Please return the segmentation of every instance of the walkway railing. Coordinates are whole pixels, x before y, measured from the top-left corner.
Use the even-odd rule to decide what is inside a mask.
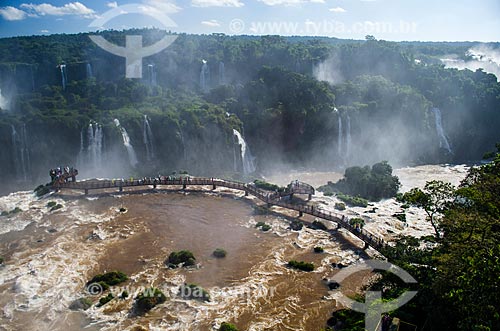
[[[89,190],[116,188],[122,191],[124,187],[129,187],[152,186],[155,188],[160,185],[165,186],[181,186],[185,189],[188,186],[211,186],[215,189],[217,186],[244,191],[246,195],[250,194],[271,206],[277,206],[291,210],[299,211],[299,215],[306,214],[336,223],[340,227],[344,228],[360,239],[365,243],[365,247],[370,246],[375,249],[383,248],[386,244],[384,240],[360,228],[356,228],[349,223],[349,219],[343,215],[338,214],[330,211],[326,211],[311,205],[292,204],[285,201],[280,193],[267,191],[259,188],[252,184],[247,184],[239,182],[214,178],[195,177],[173,178],[166,177],[164,178],[122,179],[93,180],[62,183],[57,182],[53,185],[54,189],[67,189],[84,190],[87,195]],[[304,184],[312,188],[309,184],[300,183],[304,189],[305,194],[311,194],[309,188],[305,187]],[[294,194],[300,194],[297,189]]]

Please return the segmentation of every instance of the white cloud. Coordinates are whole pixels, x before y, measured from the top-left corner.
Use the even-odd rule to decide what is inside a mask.
[[[116,1],[112,1],[114,2],[108,2],[107,5],[106,3],[107,7],[114,8],[118,7],[118,5]]]
[[[11,21],[22,20],[26,18],[27,14],[27,13],[23,11],[11,6],[6,6],[8,7],[4,7],[0,8],[0,16],[1,16],[6,20]]]
[[[49,30],[44,29],[39,31],[42,33],[49,33]]]
[[[283,6],[296,6],[301,4],[312,3],[321,4],[325,3],[325,0],[257,0],[267,5],[272,6],[282,5]]]
[[[49,15],[56,16],[73,15],[82,16],[86,18],[92,18],[96,17],[95,11],[87,7],[79,2],[71,2],[59,7],[47,3],[37,4],[21,4],[21,8],[23,8],[29,11],[33,12],[33,14],[42,16]]]
[[[330,8],[329,11],[336,13],[344,13],[347,11],[343,8],[339,7],[334,7],[336,8]]]
[[[190,4],[194,7],[240,7],[244,6],[244,3],[239,0],[192,0]]]
[[[150,7],[158,11],[159,13],[164,14],[168,14],[180,12],[181,8],[175,4],[175,2],[168,0],[143,0],[143,3],[149,7]]]
[[[221,24],[216,20],[210,20],[206,21],[202,21],[201,24],[204,25],[211,27],[219,27]]]

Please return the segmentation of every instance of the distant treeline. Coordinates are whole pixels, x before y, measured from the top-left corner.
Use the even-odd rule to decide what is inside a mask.
[[[464,54],[475,43],[398,43],[369,39],[360,41],[325,38],[262,36],[191,35],[181,34],[173,44],[162,52],[144,59],[143,80],[126,80],[124,59],[110,54],[99,48],[84,34],[8,38],[0,40],[0,88],[4,97],[9,100],[10,111],[0,111],[0,140],[6,147],[0,154],[2,161],[12,155],[11,125],[25,124],[32,135],[29,148],[37,151],[33,162],[40,166],[36,173],[46,172],[41,167],[51,167],[41,159],[56,149],[66,165],[75,162],[80,145],[80,132],[92,120],[107,126],[116,117],[127,128],[133,144],[142,155],[142,115],[151,116],[153,132],[162,132],[155,140],[167,152],[160,163],[167,169],[181,168],[234,171],[232,129],[241,130],[256,159],[258,171],[263,171],[279,165],[328,169],[388,160],[395,166],[419,163],[460,162],[479,159],[500,137],[500,117],[498,113],[500,101],[500,86],[495,76],[481,71],[445,69],[438,59],[446,54]],[[207,155],[193,152],[180,161],[172,156],[184,153],[183,141],[208,140],[217,141],[216,155],[206,163]],[[100,31],[107,40],[123,45],[126,34],[142,34],[145,44],[152,44],[166,33],[158,30]],[[433,107],[441,109],[443,129],[452,149],[451,153],[440,144]],[[206,60],[210,73],[206,78],[206,90],[200,87],[201,60]],[[13,163],[1,162],[0,173],[12,174]],[[62,88],[61,63],[66,65],[66,89]],[[209,152],[210,146],[193,143],[191,148]]]

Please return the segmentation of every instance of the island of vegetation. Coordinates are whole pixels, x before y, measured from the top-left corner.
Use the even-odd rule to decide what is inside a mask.
[[[182,264],[182,265],[186,267],[195,265],[195,262],[196,258],[195,258],[193,253],[187,250],[182,250],[180,251],[175,251],[171,253],[165,262],[165,264],[169,266],[170,267],[175,268]]]
[[[206,301],[210,301],[210,295],[205,289],[200,286],[196,284],[185,284],[179,287],[179,296],[180,296],[185,299],[191,299],[206,302]]]
[[[99,274],[95,276],[90,280],[87,282],[87,286],[89,286],[93,284],[99,284],[104,291],[108,289],[109,289],[109,287],[117,285],[124,282],[128,280],[128,276],[122,272],[120,271],[112,271],[103,274]]]
[[[214,250],[213,255],[214,256],[217,258],[222,258],[226,257],[227,253],[224,249],[220,248],[218,248]]]
[[[296,269],[303,271],[310,272],[314,270],[315,268],[313,263],[310,263],[302,261],[290,260],[287,265],[291,268]]]
[[[223,322],[220,327],[219,330],[220,331],[238,331],[238,330],[235,325],[225,322]]]
[[[146,289],[135,298],[135,305],[136,311],[140,314],[147,312],[152,309],[156,306],[165,302],[167,299],[165,295],[162,291],[154,287]]]
[[[372,167],[367,166],[363,167],[350,167],[345,170],[344,178],[335,183],[329,182],[325,185],[320,187],[319,190],[330,195],[336,193],[338,198],[347,204],[353,206],[359,206],[366,207],[368,203],[366,200],[373,201],[395,197],[401,185],[397,176],[392,175],[393,168],[386,161],[374,164]],[[341,208],[340,204],[338,207]]]
[[[269,231],[272,227],[266,223],[264,222],[259,221],[256,225],[255,227],[260,229],[265,232]]]

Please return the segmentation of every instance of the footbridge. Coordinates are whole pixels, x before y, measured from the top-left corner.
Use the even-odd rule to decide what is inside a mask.
[[[313,187],[305,183],[295,181],[290,184],[285,192],[270,191],[259,188],[253,183],[245,183],[223,179],[185,176],[180,178],[171,176],[167,177],[134,179],[117,179],[73,181],[55,181],[52,189],[59,190],[63,189],[80,190],[88,194],[90,190],[115,189],[122,192],[124,188],[145,187],[151,187],[155,189],[159,186],[170,186],[185,189],[189,186],[208,186],[215,190],[218,186],[236,190],[244,191],[246,196],[251,195],[266,203],[268,207],[275,206],[299,212],[299,217],[305,214],[336,223],[338,228],[342,227],[353,234],[365,243],[365,249],[371,247],[377,250],[383,248],[386,244],[383,239],[376,236],[360,228],[355,227],[349,223],[349,219],[345,216],[334,212],[324,210],[316,206],[305,204],[299,204],[291,203],[292,199],[286,199],[286,196],[292,196],[295,194],[304,194],[308,195],[310,199],[315,192]]]

